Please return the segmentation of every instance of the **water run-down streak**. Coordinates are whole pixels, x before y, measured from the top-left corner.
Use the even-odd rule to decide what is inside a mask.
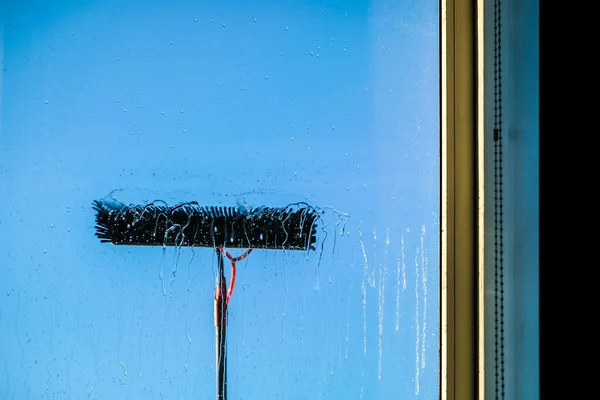
[[[396,276],[396,310],[395,331],[399,331],[400,325],[400,286],[402,286],[402,291],[406,291],[407,286],[406,277],[405,252],[404,237],[404,233],[402,233],[400,243],[401,243],[400,250],[400,254],[397,261]]]
[[[361,247],[364,262],[363,265],[363,276],[361,288],[362,299],[363,313],[363,351],[365,355],[367,351],[367,326],[366,311],[367,303],[366,288],[368,276],[368,263],[364,245],[362,238],[362,233],[359,229],[359,239]]]
[[[382,264],[380,264],[379,273],[378,298],[378,368],[378,379],[382,380],[382,361],[383,353],[382,349],[384,305],[385,295],[385,277],[387,273],[387,263],[388,247],[390,242],[389,237],[389,227],[386,231],[385,243],[384,258],[383,266]]]
[[[159,272],[159,278],[161,282],[164,297],[165,296],[167,296],[167,292],[164,279],[164,266],[166,254],[166,245],[163,245],[162,250],[161,260]]]
[[[351,294],[353,286],[352,282],[350,282],[348,292],[346,310],[346,325],[345,346],[345,352],[344,356],[345,360],[348,360],[348,350],[350,339],[350,312]]]
[[[423,225],[421,232],[421,267],[422,271],[421,275],[422,279],[423,312],[422,321],[421,344],[421,369],[424,370],[425,368],[425,361],[426,335],[427,327],[426,323],[427,315],[427,258],[425,250],[424,242],[425,232],[425,225]]]
[[[404,234],[402,234],[401,237],[401,256],[402,284],[403,291],[406,291],[407,287],[406,274],[405,251],[404,240]]]
[[[375,288],[376,284],[376,265],[377,255],[376,250],[377,252],[377,235],[375,227],[373,230],[373,249],[372,266],[371,275],[369,278],[369,283],[371,287]]]
[[[415,323],[416,333],[415,356],[415,395],[418,395],[420,390],[419,382],[420,374],[420,352],[419,354],[420,346],[420,337],[419,309],[419,249],[417,246],[417,253],[415,256],[415,275],[416,273],[415,282]]]

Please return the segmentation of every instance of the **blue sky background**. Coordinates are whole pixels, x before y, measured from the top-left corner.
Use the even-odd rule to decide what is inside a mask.
[[[207,205],[253,205],[282,206],[299,200],[327,210],[318,231],[323,250],[309,253],[257,250],[240,264],[228,325],[229,399],[338,399],[438,398],[439,132],[438,4],[434,1],[367,2],[265,1],[226,1],[215,7],[207,2],[91,1],[27,1],[1,3],[0,191],[0,399],[211,399],[215,396],[213,300],[216,259],[211,249],[119,247],[101,243],[95,237],[92,201],[107,196],[136,204],[161,198],[171,204],[192,199]]]

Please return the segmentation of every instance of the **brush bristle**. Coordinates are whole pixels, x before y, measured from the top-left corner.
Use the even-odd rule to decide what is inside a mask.
[[[111,203],[94,200],[93,207],[96,212],[96,235],[101,241],[121,245],[139,245],[213,247],[297,250],[315,250],[317,209],[305,204],[296,204],[281,208],[264,207],[248,210],[242,210],[232,207],[201,207],[196,202],[185,203],[170,207],[156,204],[122,206],[118,207]]]

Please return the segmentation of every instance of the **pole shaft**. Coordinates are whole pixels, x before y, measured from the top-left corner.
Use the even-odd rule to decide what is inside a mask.
[[[217,387],[217,400],[226,400],[227,396],[226,351],[226,333],[227,305],[226,301],[227,297],[227,288],[224,271],[223,253],[217,248],[218,268],[217,284],[215,292],[214,313],[215,317],[216,337],[216,365]]]

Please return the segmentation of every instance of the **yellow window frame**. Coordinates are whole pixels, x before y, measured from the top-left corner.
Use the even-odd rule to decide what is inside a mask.
[[[440,13],[441,35],[441,246],[441,319],[440,392],[442,400],[470,400],[484,397],[483,306],[483,88],[483,1],[442,0]]]

